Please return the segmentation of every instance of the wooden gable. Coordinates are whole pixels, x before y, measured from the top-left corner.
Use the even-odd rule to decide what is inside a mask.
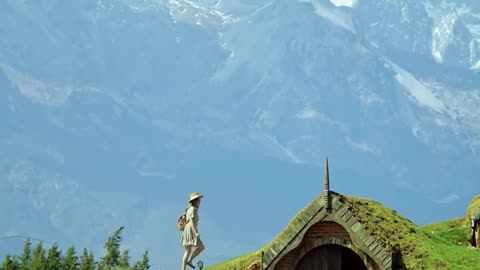
[[[349,210],[349,206],[343,203],[338,195],[330,197],[328,191],[322,196],[320,196],[312,202],[298,214],[286,229],[276,238],[272,244],[263,254],[261,263],[262,269],[271,270],[294,270],[293,266],[307,252],[313,248],[323,245],[332,244],[344,246],[352,250],[362,258],[369,269],[388,270],[392,269],[392,264],[393,256],[392,252],[384,248],[371,232],[365,228],[355,217],[354,213]]]

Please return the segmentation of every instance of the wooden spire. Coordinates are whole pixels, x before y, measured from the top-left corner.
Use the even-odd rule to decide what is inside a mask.
[[[330,186],[329,173],[328,160],[328,156],[326,159],[325,167],[324,186],[324,194],[325,206],[327,210],[329,210],[331,209],[330,192]]]
[[[326,159],[325,168],[324,185],[324,191],[325,191],[329,192],[330,190],[329,183],[330,185],[329,180],[329,173],[328,160],[328,156]]]

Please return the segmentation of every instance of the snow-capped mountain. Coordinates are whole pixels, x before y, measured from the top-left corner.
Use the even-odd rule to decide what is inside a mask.
[[[103,240],[118,227],[126,224],[126,246],[137,256],[150,247],[155,268],[173,269],[180,257],[181,250],[172,250],[178,244],[173,225],[188,193],[199,190],[208,194],[202,214],[203,235],[209,242],[204,261],[210,264],[265,243],[282,228],[293,214],[320,191],[325,157],[329,156],[333,190],[377,199],[420,223],[463,215],[462,210],[479,188],[480,109],[480,2],[473,0],[440,1],[396,0],[121,0],[58,1],[9,0],[0,2],[0,172],[1,202],[9,218],[0,221],[0,234],[25,234],[93,249],[100,257]],[[18,249],[21,243],[9,240],[2,252]],[[272,217],[258,225],[267,210]]]

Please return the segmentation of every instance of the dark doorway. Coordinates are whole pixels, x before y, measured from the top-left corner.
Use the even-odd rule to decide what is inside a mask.
[[[296,266],[294,270],[368,270],[361,258],[353,251],[345,247],[337,245],[323,245],[310,251],[302,257]]]
[[[471,219],[471,224],[472,234],[471,239],[470,241],[473,247],[476,247],[480,245],[480,243],[478,243],[479,236],[478,234],[480,231],[480,226],[479,221]]]

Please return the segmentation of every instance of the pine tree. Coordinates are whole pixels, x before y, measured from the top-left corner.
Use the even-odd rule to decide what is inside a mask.
[[[94,257],[92,253],[88,253],[87,249],[84,249],[83,252],[82,256],[80,258],[80,264],[78,269],[81,270],[95,270],[95,262]]]
[[[29,264],[28,270],[47,270],[46,266],[45,253],[42,242],[39,242],[33,251],[32,258]]]
[[[118,266],[124,268],[128,268],[130,266],[129,263],[130,258],[129,254],[129,250],[124,250],[120,259],[119,262]]]
[[[118,266],[120,258],[120,244],[122,239],[121,234],[124,228],[123,226],[116,230],[112,236],[108,238],[107,242],[105,244],[106,252],[105,256],[101,259],[100,264],[100,269],[112,269],[116,266]]]
[[[149,251],[147,250],[143,253],[142,260],[136,263],[134,267],[135,270],[148,270],[150,268],[149,261]]]
[[[20,258],[20,264],[21,270],[26,270],[30,269],[28,267],[32,258],[31,242],[29,238],[24,242],[23,251],[23,252]]]
[[[72,246],[67,249],[66,255],[63,261],[63,269],[66,270],[78,270],[79,268],[78,258],[76,255],[75,249],[74,246]]]
[[[0,267],[1,270],[19,270],[20,268],[20,263],[13,258],[12,259],[11,255],[7,254],[3,263]]]
[[[53,244],[49,250],[48,253],[46,261],[46,266],[48,270],[62,270],[62,259],[61,252],[59,249],[57,244]]]

